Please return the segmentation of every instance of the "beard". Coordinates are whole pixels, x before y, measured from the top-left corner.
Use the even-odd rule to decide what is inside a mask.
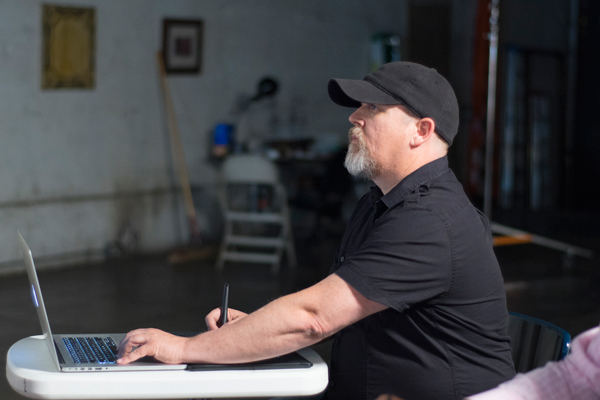
[[[357,127],[352,127],[348,133],[350,142],[344,164],[349,173],[354,176],[373,180],[375,178],[379,175],[380,169],[366,145],[363,138],[362,130]],[[357,140],[353,141],[352,139],[353,135]]]

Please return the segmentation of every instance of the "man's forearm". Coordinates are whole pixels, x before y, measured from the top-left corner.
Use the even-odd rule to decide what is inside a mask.
[[[140,329],[129,332],[119,346],[119,364],[126,364],[148,355],[168,363],[235,363],[256,361],[288,353],[313,344],[335,333],[341,329],[371,314],[384,310],[387,307],[367,299],[351,287],[337,275],[333,274],[309,288],[273,301],[250,315],[239,317],[219,328],[211,330],[192,338],[177,337],[155,329]]]
[[[304,303],[305,293],[300,292],[275,300],[253,313],[239,320],[225,325],[219,329],[206,332],[188,340],[184,349],[184,362],[230,363],[249,362],[273,357],[291,352],[318,342],[331,333],[324,329],[318,321],[318,316],[309,309]]]

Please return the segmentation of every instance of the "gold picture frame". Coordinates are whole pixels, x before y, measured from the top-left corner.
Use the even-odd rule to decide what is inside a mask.
[[[94,88],[95,84],[95,9],[87,8],[43,5],[42,20],[43,43],[42,84],[42,89],[83,88]]]

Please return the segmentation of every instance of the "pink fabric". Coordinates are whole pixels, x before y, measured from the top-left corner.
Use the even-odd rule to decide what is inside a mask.
[[[572,343],[570,354],[563,360],[559,362],[551,362],[541,368],[536,369],[525,374],[519,374],[511,380],[491,390],[469,397],[470,400],[569,400],[600,400],[600,326],[578,335]]]

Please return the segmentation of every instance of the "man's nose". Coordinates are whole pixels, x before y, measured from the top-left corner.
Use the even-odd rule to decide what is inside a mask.
[[[349,122],[356,126],[362,126],[363,121],[360,117],[360,108],[359,108],[353,112],[349,117]]]

